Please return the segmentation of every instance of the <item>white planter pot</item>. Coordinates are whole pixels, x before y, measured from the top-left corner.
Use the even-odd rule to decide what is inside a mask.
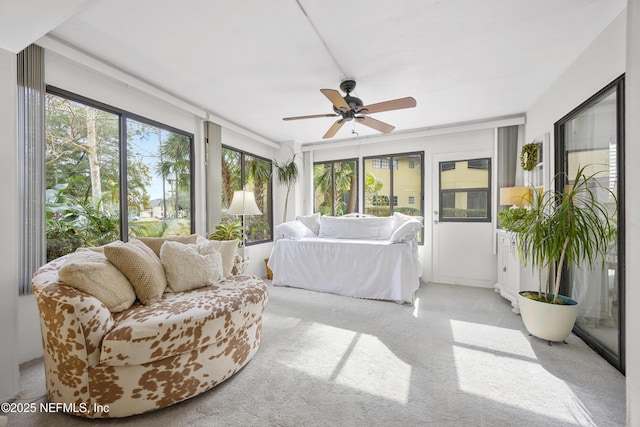
[[[564,305],[550,304],[533,300],[522,296],[522,292],[519,292],[518,299],[522,320],[527,330],[533,335],[541,339],[551,341],[562,341],[568,337],[572,330],[575,323],[577,311],[577,302],[564,296],[559,296],[564,300],[570,304]]]

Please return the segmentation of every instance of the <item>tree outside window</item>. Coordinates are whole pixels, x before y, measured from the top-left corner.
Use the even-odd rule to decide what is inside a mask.
[[[354,158],[353,160],[346,160],[316,163],[314,165],[314,212],[319,212],[323,215],[332,215],[339,216],[358,211],[358,162]]]
[[[242,217],[225,214],[232,201],[234,191],[243,189],[254,192],[255,201],[263,215],[249,215],[245,217],[246,223],[246,240],[248,244],[272,240],[272,165],[271,161],[252,154],[247,153],[228,147],[223,147],[222,152],[222,222],[229,222],[242,221]]]
[[[79,247],[96,246],[120,239],[125,240],[130,237],[188,234],[192,231],[191,211],[191,136],[150,122],[129,118],[127,113],[50,87],[46,97],[45,173],[47,261],[74,251]],[[126,169],[121,170],[123,152],[122,147],[126,147]],[[121,234],[125,229],[127,236]]]

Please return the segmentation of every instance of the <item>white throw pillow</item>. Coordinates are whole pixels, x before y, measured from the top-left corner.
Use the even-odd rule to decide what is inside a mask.
[[[238,247],[239,240],[227,240],[223,241],[211,240],[207,242],[210,247],[219,251],[222,257],[222,262],[223,274],[225,278],[231,276],[235,258],[236,251]]]
[[[128,309],[135,301],[136,295],[133,287],[125,275],[115,266],[109,262],[104,254],[96,251],[84,249],[67,256],[66,262],[60,269],[58,273],[60,280],[66,285],[73,287],[93,296],[99,300],[113,313],[119,312]]]
[[[416,219],[410,219],[403,224],[394,231],[389,240],[392,242],[405,242],[413,240],[417,238],[417,233],[421,230],[422,226],[422,222]]]
[[[215,249],[207,242],[198,245],[192,244],[186,244],[167,240],[161,245],[160,252],[160,259],[164,267],[166,275],[168,288],[174,292],[180,292],[215,284],[223,278],[222,263],[222,257],[219,251]]]
[[[404,214],[398,212],[394,212],[392,223],[392,229],[394,232],[401,226],[405,223],[413,219],[418,220],[421,224],[423,221],[423,217],[421,216],[412,216]]]
[[[312,231],[314,236],[318,236],[319,232],[320,224],[320,220],[321,216],[319,212],[313,214],[304,216],[297,216],[296,219],[306,226]]]
[[[360,218],[371,217],[375,217],[375,215],[359,213],[355,212],[353,213],[349,213],[341,216],[344,217],[356,217]]]
[[[368,217],[364,218],[323,216],[321,220],[319,237],[329,238],[362,239],[383,240],[389,239],[392,233],[392,217]]]
[[[295,220],[293,221],[289,221],[276,226],[274,231],[276,238],[286,238],[291,239],[298,240],[305,237],[312,237],[316,236],[311,230],[300,221]]]

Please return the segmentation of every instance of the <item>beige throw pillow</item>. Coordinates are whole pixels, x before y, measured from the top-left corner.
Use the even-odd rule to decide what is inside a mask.
[[[136,295],[131,284],[121,271],[108,261],[104,254],[89,250],[84,250],[68,255],[66,263],[58,271],[60,280],[66,285],[71,286],[93,296],[99,300],[113,313],[119,312],[128,309],[135,301]]]
[[[166,288],[166,279],[164,269],[159,259],[149,247],[140,241],[135,239],[127,243],[115,242],[105,246],[104,251],[106,257],[112,263],[127,277],[133,286],[137,297],[143,305],[150,305],[158,301],[162,296]]]
[[[180,292],[214,284],[223,279],[222,262],[222,257],[219,251],[212,248],[209,242],[196,245],[192,244],[185,244],[171,241],[167,241],[162,246],[160,253],[160,259],[165,270],[168,289],[174,292]]]
[[[222,259],[223,274],[225,278],[232,275],[232,271],[234,264],[235,254],[238,246],[239,240],[232,240],[220,241],[212,240],[210,244],[210,248],[214,249],[220,252]]]
[[[159,257],[161,248],[165,241],[174,241],[179,242],[185,244],[196,244],[198,235],[196,234],[185,236],[170,236],[157,238],[141,237],[136,238],[144,243],[153,250],[155,254]]]

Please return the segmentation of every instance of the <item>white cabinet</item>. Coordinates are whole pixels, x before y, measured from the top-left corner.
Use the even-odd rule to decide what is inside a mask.
[[[511,302],[513,313],[520,314],[517,295],[519,291],[526,290],[538,290],[537,274],[534,274],[530,264],[525,268],[522,262],[519,260],[517,250],[517,234],[501,230],[497,230],[498,258],[498,281],[495,285],[495,291]]]

